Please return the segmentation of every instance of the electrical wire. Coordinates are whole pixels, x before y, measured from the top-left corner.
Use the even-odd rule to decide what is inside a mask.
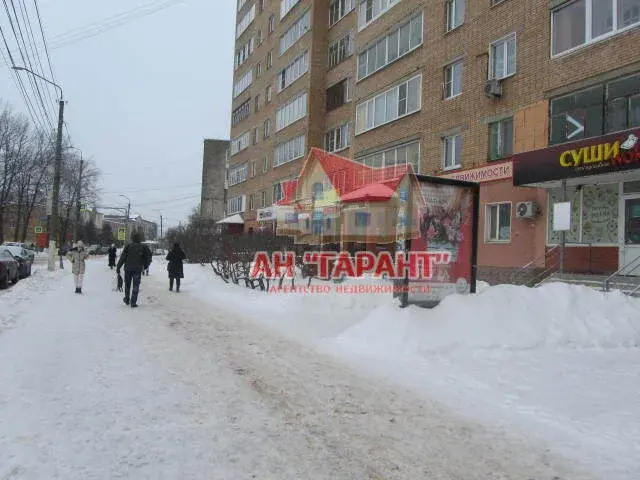
[[[51,78],[54,83],[57,83],[55,79],[55,75],[53,69],[50,54],[49,56],[48,46],[45,34],[42,20],[39,9],[37,0],[33,0],[37,16],[43,43],[42,44],[44,48],[46,55],[49,68],[51,74]]]

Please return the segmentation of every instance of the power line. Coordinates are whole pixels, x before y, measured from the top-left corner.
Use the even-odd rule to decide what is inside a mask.
[[[176,188],[198,187],[201,186],[201,182],[195,184],[173,185],[168,185],[160,187],[151,187],[146,189],[134,190],[124,190],[124,193],[137,193],[153,191],[157,191]],[[116,192],[112,191],[110,192],[103,192],[103,194],[117,194],[121,191]]]
[[[56,84],[55,76],[54,74],[50,56],[49,54],[48,47],[41,17],[39,10],[38,4],[37,0],[33,0],[37,16],[43,43],[43,45],[46,55],[51,76],[52,81]]]

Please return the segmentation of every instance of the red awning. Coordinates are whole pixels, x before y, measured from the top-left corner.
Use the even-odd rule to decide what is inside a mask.
[[[374,183],[353,191],[342,196],[340,200],[344,202],[355,202],[378,201],[385,201],[391,199],[396,191],[383,183]]]

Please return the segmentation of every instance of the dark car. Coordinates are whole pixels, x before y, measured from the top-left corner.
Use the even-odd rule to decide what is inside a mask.
[[[19,264],[7,248],[0,248],[0,288],[7,288],[10,281],[15,284],[19,279]]]
[[[24,247],[9,245],[5,247],[19,263],[19,278],[26,278],[31,276],[32,261],[28,251]]]

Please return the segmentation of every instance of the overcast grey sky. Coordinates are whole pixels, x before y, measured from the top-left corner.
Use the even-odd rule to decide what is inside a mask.
[[[92,157],[101,172],[102,204],[120,206],[127,204],[120,194],[126,194],[132,201],[132,212],[155,221],[163,214],[166,228],[183,221],[199,202],[203,138],[228,138],[231,96],[236,0],[111,0],[107,2],[80,0],[38,0],[56,80],[63,87],[66,104],[65,117],[74,145],[83,150],[85,158]],[[11,77],[12,73],[4,63],[0,63],[0,98],[22,112],[27,112],[25,104]],[[128,22],[90,38],[69,37],[68,32],[99,23],[126,11],[131,14],[118,18]],[[0,10],[0,23],[11,46],[16,44],[3,6]],[[132,19],[139,11],[135,8],[148,5],[156,7],[169,6],[145,17]],[[49,101],[50,116],[57,119],[57,110]],[[33,0],[24,0],[33,12]]]

